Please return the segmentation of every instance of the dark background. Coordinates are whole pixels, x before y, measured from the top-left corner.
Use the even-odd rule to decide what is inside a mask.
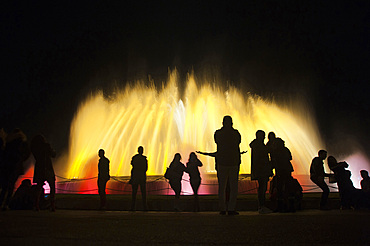
[[[235,3],[216,4],[212,1],[151,1],[145,2],[133,1],[129,3],[100,1],[13,1],[1,4],[1,91],[0,125],[8,132],[18,126],[30,137],[41,131],[59,151],[67,148],[70,123],[79,103],[89,92],[102,88],[108,97],[114,86],[122,86],[129,81],[140,79],[148,80],[149,74],[157,84],[167,79],[168,69],[178,68],[181,81],[185,81],[187,72],[194,70],[196,75],[213,75],[226,84],[231,84],[243,90],[280,101],[296,97],[304,98],[313,108],[321,134],[329,147],[336,148],[338,141],[343,151],[351,147],[355,138],[367,151],[367,141],[370,135],[369,126],[368,76],[369,64],[369,1],[306,1],[275,1],[260,3],[261,1],[242,1]]]

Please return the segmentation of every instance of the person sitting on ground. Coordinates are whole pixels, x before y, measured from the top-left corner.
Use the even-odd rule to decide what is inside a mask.
[[[9,208],[15,210],[25,210],[32,209],[33,205],[34,199],[32,195],[32,187],[31,180],[29,179],[24,179],[21,184],[16,191],[11,201],[10,200]]]
[[[275,151],[274,149],[275,160],[273,168],[275,168],[275,172],[277,189],[277,196],[278,202],[276,212],[290,212],[289,209],[293,207],[291,203],[293,201],[289,201],[285,198],[287,197],[286,193],[286,189],[287,183],[291,178],[291,174],[294,170],[291,163],[292,157],[290,150],[285,146],[285,141],[280,138],[276,138],[274,145]]]
[[[291,175],[287,182],[286,188],[286,192],[287,198],[289,202],[289,206],[288,211],[293,212],[294,212],[297,210],[301,210],[302,201],[303,197],[303,189],[298,180],[296,179],[292,176]]]
[[[281,211],[284,212],[294,212],[297,210],[302,210],[303,189],[298,180],[296,179],[292,176],[291,176],[287,178],[286,183],[283,194],[284,205],[288,205],[286,211]],[[270,199],[273,204],[276,204],[278,199],[277,184],[277,180],[278,180],[277,176],[275,176],[271,179],[270,184]]]

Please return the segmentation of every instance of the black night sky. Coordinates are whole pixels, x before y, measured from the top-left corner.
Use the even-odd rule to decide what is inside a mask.
[[[211,1],[149,1],[145,2],[129,1],[11,1],[1,4],[1,95],[0,124],[7,132],[18,126],[30,137],[41,131],[59,151],[67,148],[70,123],[79,103],[89,92],[99,88],[109,94],[115,84],[124,85],[128,80],[147,79],[149,74],[156,82],[166,81],[168,69],[178,68],[182,80],[186,80],[186,73],[192,70],[198,75],[206,71],[239,88],[266,97],[273,97],[280,100],[298,96],[305,98],[315,111],[321,133],[329,146],[339,142],[349,145],[349,139],[355,137],[366,149],[370,134],[369,127],[370,123],[368,93],[370,10],[370,1],[307,1],[303,3],[299,1],[243,1],[218,5]]]

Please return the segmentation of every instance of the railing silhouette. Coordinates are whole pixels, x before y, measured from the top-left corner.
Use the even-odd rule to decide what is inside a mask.
[[[56,183],[56,189],[57,193],[86,193],[97,192],[98,190],[97,186],[93,189],[82,190],[80,189],[76,190],[72,189],[58,188],[58,184],[66,185],[67,184],[71,184],[79,182],[85,182],[99,178],[97,176],[93,177],[78,179],[71,179],[64,177],[56,175],[57,179],[60,179]],[[125,177],[119,176],[110,176],[112,181],[124,184],[123,189],[115,189],[107,187],[106,190],[117,192],[114,194],[131,194],[132,190],[130,189],[126,189],[130,186],[128,184],[130,177],[124,176]],[[161,191],[168,191],[172,190],[170,187],[168,180],[161,176],[151,180],[147,181],[147,184],[152,184],[158,182],[167,182],[167,187],[163,188],[147,190],[147,194],[160,192]],[[316,191],[321,192],[321,189],[317,185],[314,184],[310,185],[301,185],[304,193],[309,192]],[[258,189],[257,182],[250,181],[255,184],[255,187],[239,191],[238,194],[245,194],[249,193]],[[218,186],[217,182],[215,183],[201,183],[201,186]],[[239,182],[243,182],[243,180],[248,180],[251,175],[243,175],[239,180]],[[182,191],[182,195],[192,195],[192,192]],[[329,188],[337,190],[338,188],[329,184]],[[190,182],[190,179],[183,179],[181,181]],[[22,180],[27,178],[32,179],[32,177],[23,177]]]

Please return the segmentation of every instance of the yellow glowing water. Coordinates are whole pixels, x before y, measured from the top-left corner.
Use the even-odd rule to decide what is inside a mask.
[[[308,174],[311,161],[319,149],[324,147],[317,133],[316,125],[307,108],[301,106],[294,108],[289,108],[255,96],[247,94],[233,87],[229,87],[227,91],[223,91],[219,86],[205,81],[196,81],[195,77],[191,75],[187,78],[185,90],[180,99],[177,74],[174,72],[169,75],[168,83],[161,90],[139,83],[117,92],[114,99],[106,100],[101,92],[91,95],[79,108],[71,125],[70,146],[68,157],[69,168],[67,174],[68,178],[82,178],[97,174],[97,153],[99,149],[103,148],[111,162],[111,176],[129,176],[131,168],[130,163],[131,157],[136,154],[138,146],[144,146],[144,153],[148,158],[149,167],[148,175],[162,175],[176,152],[181,153],[183,163],[187,161],[190,152],[197,150],[213,152],[216,148],[213,137],[214,131],[221,127],[223,115],[228,115],[232,116],[235,128],[239,130],[242,137],[241,150],[248,150],[247,154],[242,155],[241,173],[250,173],[250,153],[249,144],[255,137],[255,133],[259,128],[267,132],[274,131],[278,137],[284,139],[293,156],[294,174]],[[198,155],[205,167],[201,168],[202,173],[214,173],[214,158]],[[94,164],[94,168],[87,167]]]

